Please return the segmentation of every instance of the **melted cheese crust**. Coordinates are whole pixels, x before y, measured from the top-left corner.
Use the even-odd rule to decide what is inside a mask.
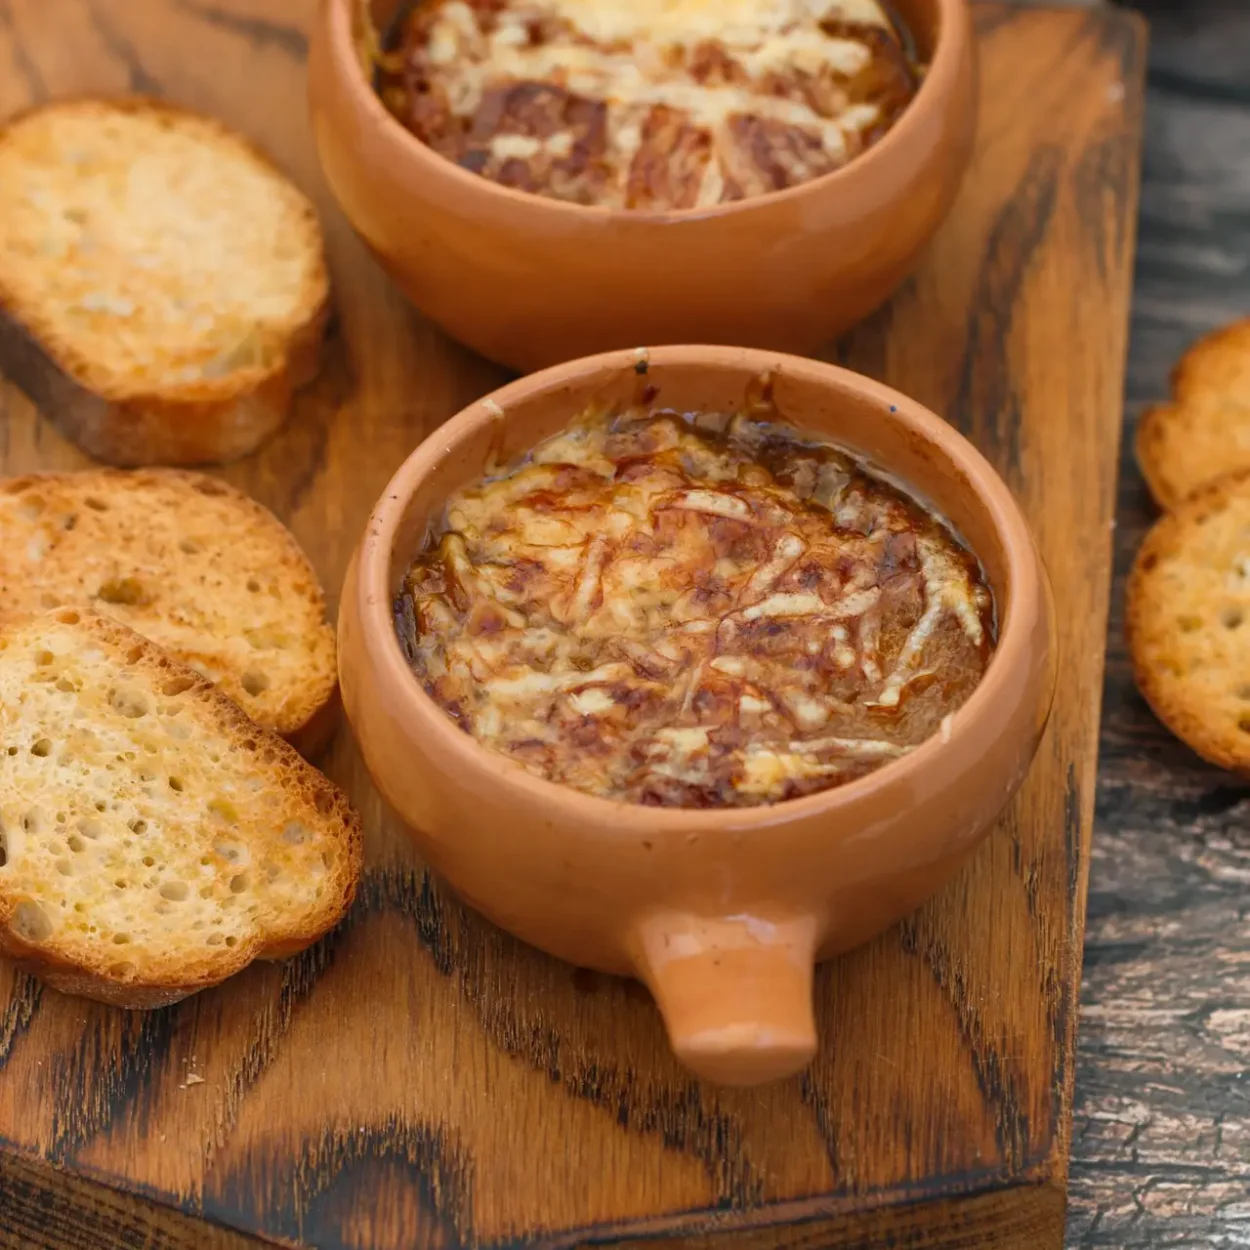
[[[992,601],[975,561],[949,530],[914,502],[834,448],[767,420],[635,411],[613,416],[589,415],[504,473],[458,492],[408,574],[396,605],[399,636],[425,689],[467,732],[541,776],[601,797],[673,807],[745,806],[773,802],[841,784],[897,758],[936,732],[979,682],[992,648]]]
[[[416,6],[402,30],[398,48],[381,62],[380,89],[390,109],[424,142],[459,164],[505,185],[579,203],[657,209],[702,207],[788,187],[838,168],[882,136],[916,92],[917,75],[892,24],[875,0],[479,0],[433,0]]]

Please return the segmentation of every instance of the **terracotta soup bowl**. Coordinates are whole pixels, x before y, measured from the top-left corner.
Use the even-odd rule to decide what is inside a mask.
[[[373,90],[369,30],[386,30],[398,9],[398,0],[323,0],[313,33],[309,70],[312,120],[325,175],[346,216],[410,300],[442,328],[486,357],[524,371],[579,355],[642,343],[729,342],[791,352],[813,352],[876,308],[904,278],[949,209],[971,153],[976,93],[974,49],[966,0],[896,0],[896,7],[929,68],[916,97],[883,139],[841,169],[785,190],[703,209],[657,212],[587,207],[513,190],[465,170],[426,147],[391,116]]]
[[[574,361],[516,381],[459,413],[422,444],[396,473],[373,512],[346,579],[339,622],[340,674],[346,711],[377,788],[407,823],[425,860],[471,905],[517,936],[569,962],[645,981],[657,1001],[677,1055],[700,1076],[723,1083],[755,1083],[789,1075],[807,1064],[816,1047],[812,994],[813,963],[864,941],[918,906],[964,861],[1019,785],[1031,762],[1048,715],[1054,681],[1052,608],[1045,574],[1025,520],[1001,479],[962,436],[918,404],[876,382],[823,363],[748,349],[680,346],[652,349],[646,356],[656,404],[687,412],[738,410],[761,375],[771,374],[780,418],[848,448],[889,473],[951,522],[980,558],[998,610],[998,644],[980,684],[940,733],[911,753],[841,787],[767,806],[698,810],[642,806],[603,799],[541,779],[463,732],[425,691],[405,660],[391,614],[405,572],[449,494],[479,477],[496,457],[515,458],[566,426],[593,401],[628,401],[636,395],[638,352],[620,352]]]

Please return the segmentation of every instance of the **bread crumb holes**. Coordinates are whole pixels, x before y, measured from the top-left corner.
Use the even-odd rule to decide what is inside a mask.
[[[145,694],[141,691],[116,688],[110,692],[109,699],[110,705],[123,716],[130,719],[137,719],[147,715],[150,709],[150,704]]]
[[[242,687],[246,693],[254,697],[258,696],[270,688],[270,678],[263,672],[256,669],[248,669],[243,674],[241,680]]]
[[[27,942],[38,943],[45,941],[52,935],[53,925],[44,908],[35,900],[25,899],[18,903],[13,916],[13,928],[18,937]]]

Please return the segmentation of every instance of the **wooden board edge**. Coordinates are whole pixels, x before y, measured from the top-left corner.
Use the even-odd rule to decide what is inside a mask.
[[[711,1218],[702,1211],[625,1226],[591,1227],[543,1238],[493,1243],[489,1250],[521,1250],[541,1246],[548,1250],[612,1247],[622,1250],[675,1250],[679,1247],[715,1247],[727,1250],[802,1250],[856,1250],[865,1245],[889,1244],[897,1250],[952,1250],[972,1244],[991,1244],[1000,1250],[1036,1250],[1039,1245],[1060,1244],[1067,1198],[1062,1182],[1039,1169],[1032,1183],[986,1186],[955,1197],[910,1198],[902,1194],[869,1210],[830,1211],[828,1200],[812,1199],[763,1207],[744,1224],[740,1212]],[[68,1171],[0,1144],[0,1250],[55,1250],[78,1245],[107,1250],[277,1250],[288,1245],[215,1224],[202,1215],[181,1210],[153,1198]]]
[[[1068,893],[1071,969],[1064,981],[1057,1089],[1059,1109],[1047,1167],[1053,1182],[1066,1194],[1071,1141],[1077,1035],[1079,1020],[1090,859],[1097,794],[1097,771],[1106,680],[1107,650],[1103,649],[1096,708],[1095,785],[1079,797],[1081,809],[1077,814],[1074,843],[1070,826],[1064,833],[1069,839],[1066,855],[1071,876]],[[1113,509],[1118,495],[1124,431],[1123,414],[1128,359],[1140,202],[1146,98],[1147,63],[1150,28],[1148,20],[1138,12],[1115,8],[1091,10],[1087,21],[1099,24],[1119,39],[1117,50],[1122,66],[1126,132],[1139,137],[1127,166],[1122,201],[1125,213],[1122,305],[1127,313],[1117,370],[1121,380],[1109,487]],[[1114,590],[1114,526],[1105,539],[1108,545],[1108,597]],[[1110,602],[1103,620],[1104,636],[1110,624]]]
[[[218,1225],[147,1196],[56,1167],[45,1160],[14,1151],[7,1143],[0,1142],[0,1250],[62,1250],[66,1247],[89,1247],[93,1250],[213,1250],[274,1250],[279,1244]]]
[[[579,1250],[605,1246],[617,1250],[792,1250],[861,1250],[868,1246],[889,1246],[896,1250],[958,1250],[974,1245],[994,1246],[996,1250],[1033,1250],[1062,1243],[1066,1210],[1066,1191],[1056,1178],[1041,1173],[1031,1182],[989,1186],[963,1195],[906,1200],[832,1214],[820,1199],[781,1204],[761,1210],[761,1217],[744,1226],[739,1214],[709,1219],[706,1214],[669,1221],[652,1221],[629,1228],[586,1229],[535,1242],[531,1239],[494,1243],[489,1250],[519,1250],[537,1245],[547,1250]]]
[[[733,1230],[716,1223],[731,1217],[707,1210],[690,1214],[668,1232],[654,1221],[628,1235],[620,1228],[601,1230],[602,1240],[588,1240],[596,1231],[557,1233],[558,1245],[648,1245],[701,1244],[714,1235],[718,1244],[744,1248],[780,1244],[782,1224],[793,1223],[797,1245],[851,1246],[876,1233],[879,1224],[864,1225],[863,1220],[880,1221],[881,1236],[893,1228],[912,1229],[896,1246],[967,1244],[969,1215],[954,1216],[945,1209],[973,1212],[994,1207],[1009,1192],[1026,1205],[1042,1201],[1036,1194],[1065,1184],[1071,1124],[1073,1066],[1094,795],[1092,788],[1083,798],[1069,862],[1073,877],[1068,901],[1073,970],[1067,984],[1060,1069],[1055,1078],[1061,1108],[1048,1159],[1056,1167],[1039,1186],[1017,1184],[945,1199],[889,1194],[872,1196],[880,1205],[868,1214],[832,1213],[828,1203],[815,1198],[806,1204],[815,1214],[778,1215],[784,1207],[765,1208],[754,1224],[742,1226],[737,1212]],[[175,1250],[204,1245],[211,1250],[257,1250],[277,1244],[217,1227],[198,1214],[40,1162],[6,1154],[8,1147],[0,1142],[0,1229],[12,1218],[20,1240],[11,1243],[0,1237],[0,1247],[81,1244],[101,1247],[144,1245]],[[1106,12],[1091,16],[1111,31],[1125,30],[1124,43],[1140,61],[1133,71],[1136,79],[1143,75],[1147,25],[1137,14]],[[960,1242],[929,1241],[911,1225],[910,1216],[927,1211],[936,1229],[942,1219]],[[1130,193],[1125,202],[1130,259],[1136,232],[1140,154],[1132,164]],[[1126,68],[1125,87],[1141,110],[1141,81],[1131,82]],[[996,1241],[993,1245],[1038,1245],[1037,1241]],[[1129,291],[1132,284],[1132,263],[1124,277]],[[24,1211],[25,1224],[12,1214]]]

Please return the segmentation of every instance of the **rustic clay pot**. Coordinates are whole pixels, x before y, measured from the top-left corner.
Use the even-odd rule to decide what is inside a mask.
[[[963,862],[1025,776],[1047,718],[1054,680],[1052,610],[1045,575],[1027,525],[1005,485],[969,443],[923,407],[884,386],[830,365],[761,351],[686,346],[651,349],[645,379],[638,376],[639,352],[617,352],[569,363],[517,381],[465,409],[431,435],[400,468],[374,509],[344,585],[339,624],[340,676],[345,709],[376,787],[411,828],[424,859],[471,905],[523,939],[572,963],[641,978],[655,995],[678,1056],[701,1076],[723,1083],[756,1083],[788,1075],[806,1066],[816,1047],[812,997],[813,962],[862,942],[915,908]],[[393,626],[392,605],[403,575],[448,494],[479,477],[493,457],[518,455],[567,425],[592,400],[630,399],[642,381],[656,389],[655,403],[685,411],[734,411],[761,374],[775,370],[775,399],[784,418],[853,449],[906,483],[953,523],[979,555],[995,597],[1000,625],[998,646],[982,681],[942,735],[859,781],[770,807],[706,811],[651,808],[600,799],[538,778],[463,732],[428,696],[407,665]]]
[[[907,274],[951,205],[971,150],[976,94],[974,48],[965,0],[896,0],[930,69],[915,100],[883,140],[843,169],[784,191],[708,209],[661,212],[598,209],[569,204],[499,186],[438,156],[404,129],[376,98],[360,52],[365,0],[322,0],[313,33],[309,70],[312,117],[324,172],[347,218],[412,302],[453,336],[487,357],[522,371],[575,356],[639,343],[728,342],[802,353],[813,352],[881,304]],[[385,29],[399,0],[371,0],[374,23]]]

